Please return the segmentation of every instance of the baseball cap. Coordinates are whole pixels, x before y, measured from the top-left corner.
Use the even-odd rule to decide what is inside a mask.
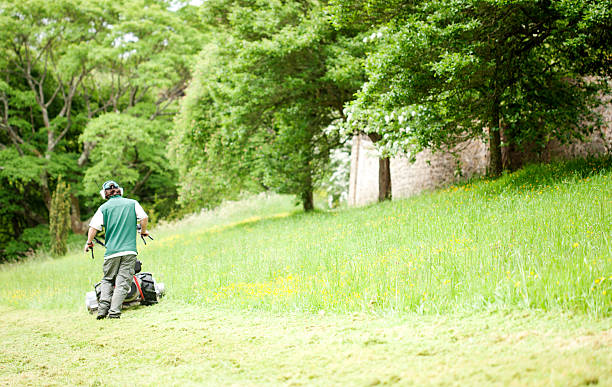
[[[104,183],[102,187],[103,190],[109,189],[114,186],[114,187],[119,188],[120,188],[120,185],[114,181],[113,180],[109,180]]]

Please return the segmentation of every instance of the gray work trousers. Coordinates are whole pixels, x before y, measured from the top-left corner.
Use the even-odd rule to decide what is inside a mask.
[[[101,281],[101,292],[98,309],[98,315],[107,315],[115,317],[120,315],[123,302],[130,289],[135,271],[136,255],[130,254],[131,255],[118,256],[110,258],[106,258],[103,265],[103,277]]]

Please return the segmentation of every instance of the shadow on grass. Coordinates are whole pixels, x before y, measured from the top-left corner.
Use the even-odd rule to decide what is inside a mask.
[[[285,219],[291,219],[304,214],[302,210],[290,211],[292,212],[281,213],[263,217],[257,216],[238,221],[231,223],[219,226],[215,226],[204,230],[200,233],[215,233],[230,230],[237,230],[249,228],[257,225],[270,224],[275,223],[281,221]]]
[[[205,230],[201,233],[213,233],[225,231],[235,231],[246,230],[255,227],[266,227],[271,226],[272,228],[282,222],[290,222],[293,224],[303,224],[312,223],[317,224],[322,221],[333,219],[340,214],[352,211],[359,211],[371,206],[379,205],[382,203],[374,203],[368,206],[328,210],[326,209],[316,208],[310,211],[306,212],[300,209],[285,213],[277,214],[271,216],[261,217],[255,217],[232,223],[226,225]]]

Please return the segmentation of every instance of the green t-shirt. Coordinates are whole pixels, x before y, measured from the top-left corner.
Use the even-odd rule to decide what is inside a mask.
[[[108,199],[108,201],[100,206],[90,224],[90,226],[100,230],[103,224],[105,228],[105,241],[106,247],[105,258],[123,253],[128,254],[137,254],[137,222],[139,217],[143,219],[146,215],[136,200],[124,198],[120,196],[115,196]],[[136,215],[139,211],[139,216]]]

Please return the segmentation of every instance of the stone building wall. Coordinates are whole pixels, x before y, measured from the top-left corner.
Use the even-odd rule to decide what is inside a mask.
[[[605,106],[597,110],[603,115],[604,124],[601,133],[597,132],[590,136],[589,141],[583,143],[579,142],[563,145],[553,141],[547,149],[549,159],[560,158],[570,159],[568,158],[584,157],[589,155],[600,154],[607,152],[612,152],[612,96],[609,103]]]
[[[378,197],[378,173],[379,165],[377,152],[368,136],[361,135],[354,136],[351,151],[351,165],[349,181],[348,205],[361,205],[377,201]]]
[[[425,151],[418,154],[414,163],[410,163],[406,157],[394,157],[390,162],[392,193],[392,198],[401,198],[413,195],[426,190],[438,188],[473,176],[485,174],[488,163],[488,145],[481,141],[472,140],[455,147],[454,152],[460,157],[461,174],[457,174],[457,162],[450,153]],[[377,153],[371,140],[366,135],[358,135],[353,138],[348,204],[355,206],[376,202],[378,197],[378,170],[379,166]],[[519,152],[521,157],[511,157],[520,164],[531,162],[546,162],[556,159],[567,159],[608,152],[612,152],[612,103],[602,109],[605,123],[602,133],[595,133],[585,142],[577,142],[563,145],[553,141],[541,152]],[[507,159],[509,154],[504,154],[502,158]]]
[[[457,165],[457,159],[449,152],[439,152],[433,153],[427,149],[416,156],[416,161],[412,164],[406,157],[398,157],[391,160],[392,197],[398,198],[410,196],[425,190],[435,189],[452,183],[462,179],[467,179],[475,175],[481,175],[485,173],[488,162],[488,148],[482,141],[471,140],[458,146],[453,150],[457,155],[461,164]]]
[[[453,150],[459,157],[462,174],[458,174],[457,161],[450,153],[425,151],[418,154],[415,162],[411,163],[407,157],[398,157],[390,159],[392,198],[398,198],[410,196],[425,190],[438,188],[456,181],[462,178],[466,179],[476,174],[485,174],[488,158],[487,148],[483,142],[474,140],[461,144]],[[356,135],[353,139],[351,154],[351,164],[349,194],[348,201],[349,205],[362,205],[378,201],[378,172],[379,166],[377,153],[373,143],[367,135]]]

